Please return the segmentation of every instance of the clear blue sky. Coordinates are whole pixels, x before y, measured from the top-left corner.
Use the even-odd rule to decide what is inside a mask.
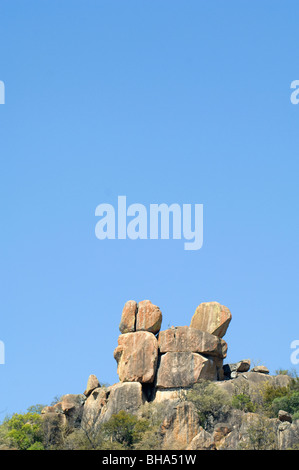
[[[290,342],[299,338],[298,311],[298,191],[299,107],[290,103],[290,83],[299,78],[299,56],[298,1],[258,0],[243,1],[113,0],[0,0],[0,78],[6,85],[6,104],[0,106],[0,200],[1,208],[0,289],[0,338],[6,346],[6,365],[0,365],[0,419],[7,413],[22,411],[36,403],[48,404],[57,395],[83,392],[90,373],[96,374],[101,382],[118,382],[113,351],[117,344],[118,326],[124,301],[150,299],[163,311],[163,330],[170,325],[189,325],[196,307],[200,302],[215,300],[229,307],[234,317],[225,338],[229,344],[228,361],[233,362],[245,358],[267,365],[272,373],[279,368],[292,368]],[[101,203],[116,204],[118,195],[126,195],[129,203],[204,204],[204,244],[200,251],[184,251],[182,240],[98,240],[95,236],[95,207]]]

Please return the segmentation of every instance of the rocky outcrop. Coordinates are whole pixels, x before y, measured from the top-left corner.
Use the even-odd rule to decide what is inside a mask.
[[[269,374],[269,369],[266,367],[262,365],[260,366],[255,366],[252,370],[252,372],[255,372],[265,374]]]
[[[156,334],[159,332],[161,326],[162,320],[162,314],[159,308],[155,305],[153,305],[151,301],[147,300],[142,301],[138,303],[133,300],[129,300],[125,305],[123,309],[121,320],[119,327],[122,334],[138,331],[147,331]]]
[[[107,409],[107,405],[108,399],[110,392],[109,388],[107,389],[104,387],[100,387],[93,390],[88,397],[85,403],[82,418],[82,428],[87,431],[91,429],[95,431],[97,430],[105,415]]]
[[[287,422],[292,423],[292,418],[291,414],[283,410],[279,410],[278,415],[278,419],[282,422]]]
[[[163,437],[163,446],[167,449],[184,449],[191,443],[193,439],[199,432],[200,428],[198,414],[193,404],[188,402],[179,403],[173,402],[169,406],[165,408],[165,416],[161,426],[161,433]]]
[[[240,361],[236,363],[229,364],[225,364],[223,367],[223,373],[226,379],[232,379],[237,377],[239,372],[245,372],[249,371],[251,362],[249,359],[245,359]]]
[[[93,390],[100,387],[100,384],[96,376],[92,374],[92,375],[89,376],[86,389],[84,392],[84,394],[87,398],[90,395]]]
[[[216,446],[212,435],[206,431],[201,427],[199,433],[192,439],[191,443],[187,446],[186,450],[194,451],[201,450],[216,450]]]
[[[173,327],[160,331],[162,319],[161,309],[148,300],[138,302],[131,300],[124,305],[119,328],[121,333],[114,353],[120,382],[107,387],[101,385],[95,375],[90,375],[83,395],[64,395],[57,404],[43,408],[42,415],[49,423],[49,428],[53,429],[58,426],[66,426],[67,429],[81,427],[89,437],[98,432],[102,424],[121,411],[139,416],[145,403],[151,402],[148,406],[160,407],[161,423],[159,430],[163,449],[214,450],[254,448],[255,429],[262,430],[259,435],[266,438],[268,448],[285,449],[294,447],[299,442],[299,420],[293,421],[291,415],[284,410],[280,410],[277,417],[272,419],[253,413],[246,413],[238,409],[233,409],[221,414],[221,421],[213,418],[204,425],[201,420],[201,411],[188,401],[188,391],[203,380],[212,381],[217,388],[231,398],[240,394],[244,394],[257,405],[261,404],[261,393],[269,385],[282,388],[290,386],[291,378],[286,375],[271,376],[266,366],[255,366],[250,371],[250,359],[244,359],[235,363],[223,364],[228,348],[227,344],[223,339],[231,320],[231,314],[228,308],[216,302],[208,302],[200,304],[192,318],[190,326]]]
[[[169,352],[162,355],[161,358],[157,374],[156,387],[157,389],[161,388],[165,389],[174,388],[186,388],[190,387],[196,383],[201,379],[208,380],[217,380],[217,370],[214,361],[199,354],[190,352]]]
[[[118,413],[122,410],[128,413],[133,414],[137,414],[141,406],[145,403],[146,399],[144,392],[140,383],[136,382],[128,383],[130,382],[125,382],[116,384],[110,388],[110,394],[105,415],[103,418],[104,422],[109,420],[113,415]]]
[[[136,320],[136,331],[147,331],[156,334],[159,332],[161,326],[162,320],[162,314],[158,306],[152,304],[148,299],[143,301],[139,302],[137,311]]]
[[[249,396],[251,400],[257,403],[261,402],[261,396],[267,385],[269,385],[275,388],[281,387],[282,388],[287,387],[290,383],[292,379],[288,375],[283,375],[273,376],[249,371],[245,373],[238,373],[238,376],[234,379],[215,382],[215,385],[223,391],[227,393],[232,397],[241,393],[245,393]]]
[[[42,416],[49,418],[56,419],[59,414],[59,423],[66,426],[71,428],[75,428],[80,427],[82,419],[83,412],[83,408],[86,398],[83,394],[68,394],[61,397],[60,402],[59,402],[52,406],[48,406],[43,408],[42,412]]]
[[[137,414],[140,408],[146,401],[146,397],[141,384],[138,382],[121,382],[108,387],[102,387],[94,389],[86,400],[84,407],[82,419],[82,427],[86,430],[97,430],[101,424],[109,420],[112,416],[122,410],[131,414]]]
[[[218,370],[222,368],[222,359],[227,355],[227,343],[223,340],[214,335],[186,326],[173,328],[159,332],[158,343],[160,358],[157,374],[156,388],[159,389],[190,387],[202,379],[209,380],[217,380],[218,374]]]
[[[197,353],[210,356],[214,356],[222,358],[225,358],[227,354],[227,343],[223,340],[212,334],[193,328],[186,326],[181,327],[173,327],[159,333],[158,342],[159,351],[161,354],[169,352],[188,352]]]
[[[119,336],[118,341],[118,346],[114,352],[114,357],[118,364],[117,372],[121,382],[129,382],[152,383],[155,377],[158,359],[158,343],[154,334],[146,331],[139,331],[132,333],[127,333]]]
[[[232,318],[231,314],[228,308],[222,305],[217,302],[206,302],[200,304],[197,308],[192,318],[190,326],[197,329],[201,330],[222,338],[225,334]]]
[[[285,422],[278,424],[277,431],[277,448],[281,450],[288,450],[296,448],[298,451],[299,443],[299,420],[297,420],[293,423]]]
[[[125,303],[122,313],[121,320],[119,327],[120,332],[123,334],[136,331],[136,316],[138,308],[138,305],[136,301],[130,300]]]

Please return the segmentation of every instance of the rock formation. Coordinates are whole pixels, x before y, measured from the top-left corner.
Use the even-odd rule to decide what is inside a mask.
[[[151,301],[147,300],[142,301],[138,303],[135,301],[131,300],[125,303],[123,310],[121,320],[119,327],[122,334],[133,332],[142,331],[147,331],[156,334],[159,332],[161,326],[162,320],[162,314],[159,308],[151,303]]]
[[[158,355],[158,343],[154,334],[147,331],[137,331],[130,333],[126,333],[119,336],[118,345],[114,352],[114,357],[118,364],[117,372],[121,382],[129,382],[152,383],[155,377],[157,367]]]
[[[200,330],[208,332],[222,338],[225,334],[230,323],[232,317],[230,312],[228,308],[222,305],[217,302],[206,302],[200,304],[197,308],[192,318],[191,323],[191,327],[196,328]]]
[[[69,427],[95,431],[113,416],[123,410],[128,413],[138,415],[143,405],[147,403],[158,405],[163,401],[163,415],[160,429],[164,449],[176,448],[194,450],[235,449],[240,447],[240,443],[245,442],[251,425],[257,418],[256,414],[234,409],[226,417],[226,421],[214,423],[211,433],[201,427],[198,413],[193,403],[185,400],[186,394],[194,385],[204,380],[213,381],[218,388],[231,397],[246,389],[249,397],[257,402],[262,387],[268,384],[274,387],[287,387],[291,378],[285,375],[271,376],[266,366],[257,366],[250,369],[250,359],[245,359],[233,364],[223,364],[228,348],[227,343],[222,339],[226,332],[232,317],[228,308],[217,302],[202,302],[196,309],[189,326],[172,327],[161,331],[162,315],[160,308],[148,300],[138,302],[131,300],[124,304],[119,327],[120,333],[117,346],[114,352],[119,378],[119,383],[106,387],[101,385],[95,375],[90,375],[84,394],[63,396],[59,403],[44,408],[42,412],[43,416],[53,420],[58,419],[60,423]],[[293,422],[290,414],[281,409],[276,419],[268,419],[266,425],[274,435],[277,448],[285,450],[298,442],[299,430],[299,421]]]
[[[130,300],[124,305],[120,326],[121,335],[118,340],[118,346],[113,353],[118,365],[118,374],[121,382],[155,383],[155,389],[187,388],[203,379],[208,380],[216,380],[222,377],[222,361],[227,355],[227,344],[222,338],[226,332],[231,316],[229,309],[215,302],[202,304],[197,309],[190,326],[172,328],[159,332],[162,321],[162,314],[159,308],[147,300],[138,302]]]

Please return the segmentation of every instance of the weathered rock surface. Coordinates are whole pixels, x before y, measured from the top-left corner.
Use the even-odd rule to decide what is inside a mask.
[[[65,415],[67,424],[71,427],[79,427],[81,422],[83,411],[83,406],[85,402],[86,398],[83,394],[67,394],[62,396],[60,402],[55,405],[56,410],[61,413]]]
[[[213,439],[215,446],[217,450],[222,448],[224,446],[226,438],[232,431],[232,426],[227,423],[217,423],[214,429],[213,435]]]
[[[278,415],[278,419],[282,422],[287,422],[292,423],[292,418],[291,414],[283,410],[279,410]]]
[[[107,421],[111,418],[113,414],[119,413],[119,411],[123,410],[128,413],[132,414],[136,414],[139,410],[141,406],[145,403],[146,399],[142,389],[142,385],[137,382],[128,383],[130,382],[125,382],[116,384],[110,388],[110,393],[106,411],[102,421]]]
[[[179,400],[182,396],[186,397],[186,390],[182,390],[177,388],[165,389],[156,389],[155,387],[154,393],[152,399],[153,403],[158,404],[165,401],[172,400]]]
[[[240,361],[236,363],[226,364],[223,367],[224,376],[230,379],[233,378],[236,378],[239,372],[245,372],[249,371],[251,362],[249,359],[245,359]]]
[[[86,390],[85,389],[84,394],[87,398],[93,390],[100,387],[100,384],[96,376],[92,374],[91,374],[88,379]]]
[[[293,423],[285,422],[278,424],[277,437],[277,441],[278,449],[283,450],[289,450],[294,448],[298,450],[299,445],[299,420],[297,420]]]
[[[161,327],[162,319],[162,314],[158,306],[154,305],[150,300],[145,300],[138,303],[138,305],[136,301],[131,300],[125,303],[122,313],[121,321],[119,327],[122,334],[138,331],[147,331],[157,335]]]
[[[187,401],[182,403],[168,402],[168,406],[165,409],[165,417],[161,426],[161,433],[163,436],[163,447],[166,449],[184,449],[190,444],[195,436],[199,433],[200,429],[198,414],[193,404]]]
[[[265,390],[266,385],[268,384],[274,387],[287,387],[290,383],[292,379],[289,376],[285,375],[272,376],[264,374],[261,374],[249,371],[245,373],[239,373],[237,378],[231,380],[219,381],[215,382],[215,385],[225,391],[231,396],[233,396],[237,394],[246,392],[250,397],[252,401],[253,400],[257,402],[261,401],[261,394],[263,390]]]
[[[50,446],[52,436],[60,432],[63,442],[65,431],[83,430],[90,441],[98,436],[102,424],[121,411],[141,417],[148,416],[161,418],[161,422],[152,421],[158,430],[150,445],[161,445],[161,449],[213,450],[248,449],[260,447],[282,450],[299,447],[299,420],[293,421],[290,414],[280,409],[277,418],[269,418],[260,413],[250,413],[232,408],[231,399],[236,395],[245,393],[254,404],[263,406],[263,393],[269,385],[275,387],[288,387],[292,380],[288,375],[269,376],[269,370],[264,366],[255,367],[250,371],[250,360],[246,359],[233,364],[222,365],[227,353],[227,343],[222,339],[232,318],[228,309],[216,302],[202,303],[196,310],[191,322],[191,326],[173,327],[160,332],[157,340],[156,334],[160,331],[162,316],[160,309],[149,301],[136,302],[131,300],[124,305],[120,327],[121,334],[118,339],[118,345],[114,352],[114,356],[118,364],[119,383],[108,387],[101,387],[96,375],[90,375],[84,395],[64,395],[59,402],[42,410],[42,415],[47,433],[47,440]],[[213,410],[201,421],[206,412],[201,410],[207,397],[197,398],[198,410],[188,399],[188,393],[191,387],[202,380],[213,381],[216,387],[230,395],[224,396],[221,411]],[[222,400],[218,389],[215,394],[210,386],[206,389],[198,387],[197,393],[203,393],[207,389],[213,399]],[[197,392],[194,390],[191,397]]]
[[[110,391],[104,387],[100,387],[93,390],[88,397],[85,403],[83,412],[82,421],[81,425],[84,430],[88,430],[93,429],[95,432],[102,420],[107,408],[107,403]]]
[[[136,331],[136,317],[138,306],[137,307],[137,302],[133,300],[130,300],[126,302],[122,312],[121,322],[120,323],[119,328],[122,334],[123,334]]]
[[[170,388],[189,387],[196,383],[201,379],[210,380],[217,380],[217,371],[216,366],[213,360],[196,353],[184,352],[169,352],[162,355],[161,358],[157,374],[156,388],[163,388],[165,389]]]
[[[229,309],[217,302],[206,302],[200,304],[197,308],[192,318],[190,326],[197,329],[201,330],[222,338],[226,332],[232,317]]]
[[[114,352],[114,357],[118,364],[117,372],[121,382],[131,382],[152,383],[154,380],[157,366],[158,356],[158,343],[154,334],[146,331],[139,331],[137,332],[124,334],[119,336],[118,341],[118,346]]]
[[[200,430],[198,434],[193,438],[191,442],[188,446],[186,450],[216,450],[216,446],[214,440],[213,441],[213,436],[202,428],[200,428]]]
[[[267,367],[263,366],[256,366],[252,368],[251,372],[255,372],[265,374],[269,374],[269,369]]]
[[[146,300],[139,302],[138,307],[136,326],[136,331],[148,331],[154,334],[158,333],[161,327],[162,319],[162,314],[158,306],[152,304],[152,302],[148,300]]]
[[[126,411],[127,413],[134,414],[138,413],[141,406],[145,403],[146,399],[142,389],[142,385],[138,382],[125,382],[121,383],[118,383],[111,386],[98,388],[93,391],[85,402],[82,420],[82,427],[86,430],[96,430],[100,424],[109,420],[112,416],[122,410]]]
[[[160,353],[173,352],[190,352],[223,358],[225,358],[227,353],[227,343],[218,337],[209,333],[193,328],[186,326],[181,327],[175,327],[159,332],[158,345]]]

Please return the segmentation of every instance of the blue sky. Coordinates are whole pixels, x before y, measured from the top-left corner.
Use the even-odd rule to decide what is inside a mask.
[[[0,418],[36,403],[49,404],[56,395],[84,392],[88,374],[95,373],[100,381],[113,384],[118,381],[113,351],[117,344],[118,327],[124,303],[130,299],[140,300],[149,299],[162,308],[164,329],[171,325],[189,325],[198,303],[215,300],[230,308],[233,318],[227,335],[229,363],[248,357],[255,363],[267,365],[272,373],[279,368],[292,369],[290,343],[299,338],[297,293],[298,289],[298,189],[299,107],[290,103],[290,82],[299,79],[298,44],[298,1],[179,1],[43,0],[0,0],[0,80],[5,83],[6,101],[0,108],[0,203],[1,207],[0,290],[0,338],[6,345],[6,364],[0,366]],[[182,240],[98,240],[95,236],[95,208],[103,202],[116,206],[118,195],[126,195],[128,203],[204,204],[204,244],[199,251],[184,251]]]

